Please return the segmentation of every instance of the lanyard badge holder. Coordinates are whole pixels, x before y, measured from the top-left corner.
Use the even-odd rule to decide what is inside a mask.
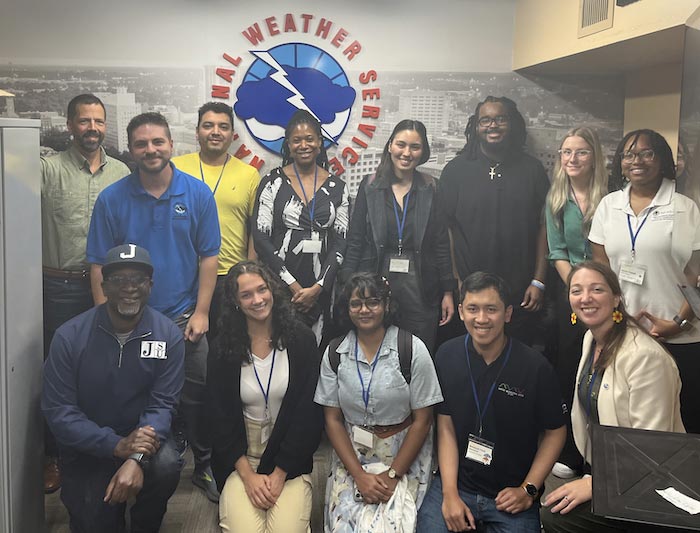
[[[409,201],[410,201],[411,192],[410,190],[407,194],[401,219],[399,218],[397,202],[392,192],[393,207],[397,226],[398,236],[398,254],[390,256],[389,271],[393,273],[410,273],[410,259],[406,257],[403,257],[403,237]]]
[[[270,387],[273,375],[276,353],[276,348],[273,349],[272,362],[268,381],[266,389],[263,386],[253,361],[253,368],[255,376],[265,401],[265,406],[264,419],[261,428],[261,444],[266,444],[270,437],[273,425],[273,424],[269,408],[269,395]]]
[[[469,371],[471,385],[476,408],[479,418],[479,428],[478,435],[469,433],[467,449],[465,453],[465,458],[476,462],[485,466],[490,466],[493,458],[494,443],[486,439],[482,438],[483,426],[483,420],[493,395],[498,380],[510,357],[512,345],[512,339],[509,340],[507,349],[503,363],[490,388],[482,411],[472,371],[468,346],[470,336],[468,333],[465,338],[465,349]]]
[[[293,167],[304,198],[305,204],[309,207],[310,225],[311,229],[309,239],[302,239],[302,253],[316,254],[320,254],[322,250],[322,243],[319,232],[313,230],[316,198],[316,192],[318,169],[318,165],[315,166],[314,183],[314,187],[312,199],[310,203],[306,194],[305,189],[298,172],[295,163],[293,163]]]
[[[379,356],[384,340],[383,338],[380,344],[376,354],[370,366],[371,369],[370,378],[365,390],[364,380],[361,373],[358,358],[358,340],[356,336],[354,350],[356,366],[358,375],[362,389],[362,397],[365,408],[364,413],[364,419],[363,426],[358,426],[354,425],[352,428],[352,440],[358,447],[370,450],[374,448],[374,434],[368,425],[368,408],[370,396],[370,391],[373,375],[378,362]]]
[[[640,224],[635,232],[632,231],[631,218],[627,213],[627,220],[631,244],[631,261],[625,261],[621,262],[620,269],[618,276],[621,281],[628,282],[642,286],[646,272],[646,266],[641,264],[636,263],[636,245],[637,237],[652,211],[649,211]]]

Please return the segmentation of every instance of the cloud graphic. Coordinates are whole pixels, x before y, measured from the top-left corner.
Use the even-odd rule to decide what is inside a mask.
[[[286,100],[295,94],[269,77],[260,80],[244,82],[237,90],[237,101],[234,106],[235,114],[243,120],[255,119],[264,124],[272,124],[284,127],[298,108]],[[303,97],[304,103],[318,116],[322,123],[331,123],[336,117],[336,113],[349,109],[355,100],[356,92],[352,87],[343,87],[333,84],[325,74],[317,70],[309,68],[296,68],[285,65],[284,69],[288,74],[287,78],[292,85],[297,88]],[[268,76],[274,73],[275,69],[270,69]]]

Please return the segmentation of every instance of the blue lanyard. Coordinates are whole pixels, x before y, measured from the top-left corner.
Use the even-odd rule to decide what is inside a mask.
[[[481,409],[481,405],[479,400],[475,382],[473,377],[471,364],[469,356],[469,352],[468,343],[470,338],[470,334],[467,334],[464,341],[466,354],[467,354],[467,362],[469,369],[470,379],[475,403],[479,417],[479,435],[481,438],[483,426],[483,419],[489,405],[498,380],[503,370],[507,364],[511,353],[512,343],[512,339],[509,339],[507,351],[502,365],[491,386],[486,399],[483,410]]]
[[[651,213],[651,210],[649,210],[641,223],[637,228],[636,232],[633,232],[631,222],[631,216],[627,213],[627,218],[628,226],[631,242],[631,250],[633,260],[636,254],[635,248],[636,242],[638,235],[648,218]]]
[[[318,165],[315,165],[314,184],[313,194],[311,203],[309,209],[310,218],[311,224],[311,229],[313,230],[314,215],[315,209],[317,177],[318,173]],[[298,182],[301,188],[305,203],[309,206],[309,202],[301,179],[299,174],[295,163],[293,161],[293,168],[295,172]]]
[[[213,197],[216,193],[221,180],[227,164],[230,158],[230,154],[227,153],[226,159],[219,176],[217,180],[216,184],[213,190]],[[200,174],[202,182],[206,183],[203,171],[201,158],[200,156],[199,162],[200,170]]]
[[[370,366],[371,366],[370,380],[369,381],[366,390],[365,387],[364,382],[360,368],[358,358],[358,339],[356,335],[355,341],[354,354],[358,376],[361,384],[363,401],[365,406],[365,417],[367,416],[367,412],[370,396],[370,389],[373,376],[378,360],[380,351],[384,341],[384,337],[378,348],[373,361]]]
[[[266,390],[263,386],[253,360],[253,368],[255,375],[257,381],[264,398],[266,411],[268,410],[269,400],[269,392],[272,379],[273,375],[276,353],[276,348],[274,348],[272,358],[271,368],[270,370],[269,377]]]
[[[402,216],[401,220],[399,220],[398,208],[398,204],[392,190],[393,207],[394,211],[397,225],[398,235],[398,254],[401,255],[403,246],[403,234],[405,225],[407,210],[408,212],[408,206],[410,199],[411,191],[410,189],[405,198]]]

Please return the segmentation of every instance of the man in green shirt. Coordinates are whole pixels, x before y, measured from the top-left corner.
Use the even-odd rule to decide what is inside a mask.
[[[93,303],[90,287],[89,266],[86,261],[86,240],[94,203],[98,195],[104,188],[130,173],[128,166],[106,154],[102,146],[106,129],[106,115],[104,106],[100,99],[91,94],[82,94],[69,101],[67,112],[67,127],[72,135],[72,143],[67,150],[49,158],[41,158],[42,175],[41,180],[43,256],[44,322],[44,356],[46,357],[55,331],[61,324],[92,307]],[[44,489],[48,494],[60,488],[60,475],[56,461],[57,449],[55,440],[46,427],[45,449],[47,458],[44,471]]]

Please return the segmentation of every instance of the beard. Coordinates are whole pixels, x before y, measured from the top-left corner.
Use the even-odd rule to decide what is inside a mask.
[[[84,134],[74,139],[80,148],[87,152],[93,152],[99,149],[104,141],[104,134],[97,131],[89,131]]]
[[[117,305],[117,310],[120,315],[124,318],[131,318],[139,314],[142,308],[141,301],[130,303],[125,303],[119,302]]]
[[[150,174],[157,174],[161,172],[164,168],[168,166],[170,160],[163,158],[158,159],[160,162],[158,166],[154,167],[146,165],[146,161],[157,158],[149,158],[147,159],[140,159],[137,163],[139,170],[145,173]]]

